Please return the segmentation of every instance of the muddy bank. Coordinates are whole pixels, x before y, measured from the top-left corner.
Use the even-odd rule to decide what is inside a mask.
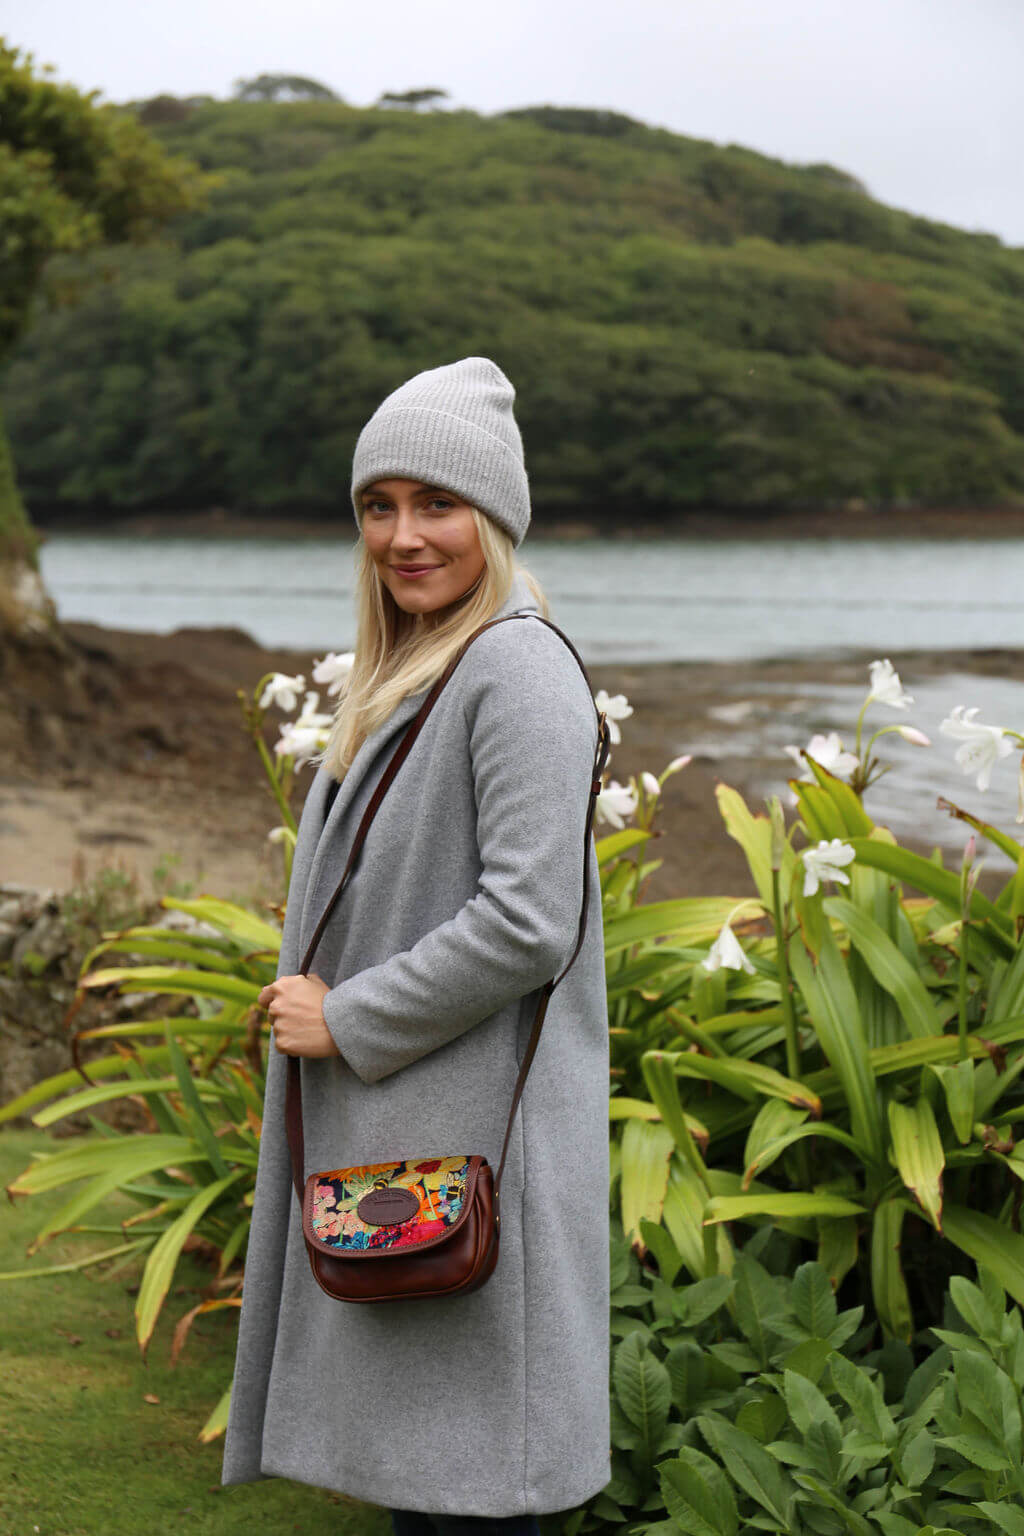
[[[18,712],[24,729],[0,735],[0,878],[63,891],[105,869],[120,870],[142,882],[259,902],[281,899],[281,851],[266,838],[279,819],[252,741],[243,728],[237,695],[270,670],[310,673],[313,657],[307,652],[264,649],[239,630],[183,629],[164,635],[113,630],[83,622],[65,626],[85,680],[76,697],[29,697],[10,667],[0,682],[5,710]],[[755,802],[767,783],[784,796],[791,763],[774,745],[759,755],[756,717],[743,712],[748,701],[794,719],[792,741],[808,739],[801,683],[865,686],[869,653],[853,658],[593,667],[594,686],[628,694],[636,713],[623,727],[623,743],[614,753],[610,772],[620,780],[647,767],[658,773],[668,761],[714,736],[714,752],[697,750],[694,763],[667,785],[657,855],[665,859],[651,895],[747,893],[751,887],[743,854],[726,835],[715,802],[716,783],[730,783]],[[891,657],[905,680],[939,676],[950,671],[995,677],[1022,677],[1024,656],[1016,651],[907,652]],[[299,771],[295,802],[297,812],[313,775],[308,767]],[[271,749],[278,731],[268,726],[265,739]],[[931,843],[905,839],[926,854]]]

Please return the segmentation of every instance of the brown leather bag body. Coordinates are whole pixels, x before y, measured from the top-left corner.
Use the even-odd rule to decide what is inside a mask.
[[[288,1057],[285,1115],[294,1186],[301,1210],[303,1235],[314,1277],[326,1294],[346,1302],[374,1302],[433,1298],[473,1291],[492,1275],[498,1259],[500,1232],[499,1192],[513,1123],[537,1046],[550,996],[578,956],[585,936],[589,878],[589,853],[595,805],[609,744],[605,715],[598,715],[598,733],[584,837],[583,893],[576,946],[565,968],[541,988],[536,1013],[515,1086],[497,1173],[482,1154],[439,1155],[310,1173],[305,1179],[300,1059]],[[496,624],[531,618],[548,625],[568,646],[590,685],[582,658],[559,628],[537,615],[516,614],[487,622],[472,634],[433,686],[386,767],[358,827],[341,880],[321,916],[299,971],[307,974],[329,918],[352,873],[371,822],[441,692],[473,640]]]

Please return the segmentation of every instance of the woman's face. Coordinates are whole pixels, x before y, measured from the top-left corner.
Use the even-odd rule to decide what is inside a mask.
[[[454,493],[413,480],[396,478],[376,481],[361,492],[363,539],[382,581],[403,612],[424,615],[436,613],[454,603],[470,589],[482,574],[486,564],[472,508]]]

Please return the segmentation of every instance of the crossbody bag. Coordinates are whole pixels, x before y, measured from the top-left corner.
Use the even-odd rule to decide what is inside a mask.
[[[605,716],[600,714],[583,843],[583,890],[576,944],[565,968],[541,987],[531,1032],[517,1076],[497,1171],[480,1153],[426,1154],[420,1157],[305,1173],[300,1057],[288,1056],[285,1116],[294,1187],[302,1213],[302,1232],[314,1277],[326,1294],[346,1302],[377,1302],[434,1298],[472,1291],[487,1281],[497,1264],[500,1235],[500,1188],[514,1120],[537,1047],[550,997],[574,963],[584,942],[587,918],[590,848],[594,811],[610,743]],[[306,976],[328,921],[355,868],[370,825],[442,691],[473,640],[496,624],[531,618],[556,632],[572,653],[590,687],[587,671],[576,649],[557,626],[535,614],[516,614],[486,622],[468,638],[433,686],[388,763],[359,823],[342,876],[314,931],[299,972]]]

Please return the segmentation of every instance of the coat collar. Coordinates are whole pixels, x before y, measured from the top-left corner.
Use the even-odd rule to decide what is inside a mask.
[[[364,741],[341,782],[325,824],[324,811],[331,775],[320,765],[309,789],[293,858],[293,878],[301,881],[303,869],[309,871],[299,887],[303,893],[299,937],[299,964],[323,908],[333,889],[321,891],[327,854],[334,830],[339,826],[368,770],[381,758],[385,748],[416,715],[429,689],[424,689],[400,701],[390,716]],[[520,612],[538,612],[537,603],[523,574],[518,570],[513,578],[509,596],[494,617],[503,617]],[[330,867],[334,875],[338,872],[332,859]]]

